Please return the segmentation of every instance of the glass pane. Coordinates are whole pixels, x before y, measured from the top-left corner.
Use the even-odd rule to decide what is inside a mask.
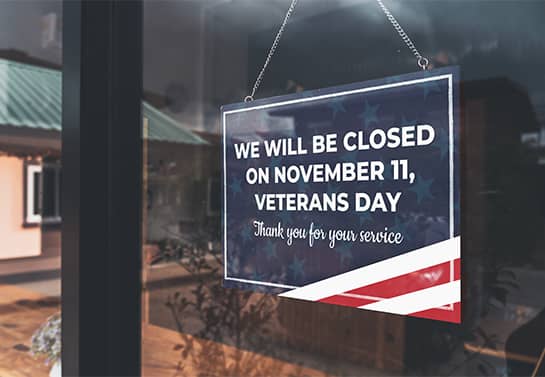
[[[220,106],[238,102],[249,94],[291,1],[285,0],[144,1],[144,173],[143,358],[142,373],[146,376],[196,375],[276,376],[309,375],[369,376],[384,375],[528,375],[543,373],[545,301],[539,287],[545,280],[545,203],[544,199],[545,77],[542,72],[545,61],[545,2],[495,1],[385,2],[422,53],[437,67],[459,65],[461,74],[461,143],[462,325],[284,298],[263,292],[224,287],[221,202],[222,142]],[[419,70],[416,61],[375,1],[299,1],[255,98],[263,98],[400,75]],[[434,218],[419,217],[413,225],[421,232],[433,231]],[[270,126],[283,130],[281,121]],[[262,261],[269,264],[264,247]]]
[[[56,191],[56,170],[49,168],[43,168],[43,181],[42,204],[42,216],[45,218],[50,218],[56,215],[55,211]]]
[[[60,321],[55,316],[48,331],[39,330],[45,322],[60,311],[60,270],[61,266],[59,213],[56,209],[58,205],[58,184],[54,167],[60,167],[61,147],[61,111],[62,1],[0,1],[0,241],[0,376],[47,376],[60,354]]]
[[[33,208],[32,213],[36,215],[41,215],[41,204],[42,206],[41,199],[41,191],[42,173],[36,172],[37,173],[33,173],[33,180],[32,184],[33,186],[32,207]]]

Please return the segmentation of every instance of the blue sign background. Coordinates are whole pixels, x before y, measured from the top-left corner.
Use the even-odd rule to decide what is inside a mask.
[[[459,157],[458,70],[456,66],[421,72],[377,80],[224,106],[222,110],[224,137],[224,184],[223,203],[225,275],[225,286],[246,287],[271,292],[279,292],[304,285],[383,260],[459,235]],[[314,154],[268,158],[262,150],[260,159],[235,159],[234,143],[269,140],[284,137],[302,137],[306,148],[311,151],[312,135],[337,133],[339,145],[346,132],[429,123],[435,129],[435,141],[427,146],[347,152],[340,148],[338,153]],[[403,191],[396,213],[368,212],[354,212],[352,204],[349,212],[330,212],[258,211],[254,198],[254,193],[320,193],[347,192],[351,199],[356,192],[374,193]],[[381,160],[386,166],[385,181],[374,182],[303,183],[250,185],[245,180],[245,171],[251,167],[271,167],[295,164],[351,162]],[[325,229],[381,230],[386,229],[404,234],[404,240],[400,245],[340,242],[332,249],[325,240],[308,247],[308,240],[297,240],[289,247],[285,240],[255,237],[253,221],[258,219],[273,227],[280,221],[283,226],[307,228],[311,222]],[[407,181],[393,180],[389,162],[394,159],[408,159],[410,171],[416,172],[416,180],[412,185]]]

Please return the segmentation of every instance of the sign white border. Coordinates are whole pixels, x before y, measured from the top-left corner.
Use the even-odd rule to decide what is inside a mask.
[[[444,80],[448,80],[449,142],[449,239],[454,238],[454,134],[453,93],[452,74],[444,74],[442,75],[393,83],[327,94],[311,97],[307,97],[275,103],[260,105],[251,107],[225,111],[222,116],[223,142],[224,202],[224,214],[223,218],[224,226],[224,237],[223,241],[224,259],[224,279],[238,282],[290,289],[295,289],[300,287],[282,284],[245,279],[227,276],[227,173],[226,165],[227,151],[226,126],[226,116],[229,114],[251,111],[319,100],[341,96],[346,96],[355,94],[418,84],[433,81]],[[450,281],[454,281],[454,261],[450,262]],[[449,307],[440,307],[452,310],[452,305]]]

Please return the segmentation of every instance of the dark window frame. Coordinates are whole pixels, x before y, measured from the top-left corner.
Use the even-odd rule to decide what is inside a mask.
[[[142,0],[121,1],[113,0],[95,1],[65,0],[63,4],[63,110],[61,195],[63,200],[61,211],[62,221],[62,365],[63,375],[126,376],[139,375],[141,366],[141,229],[142,141],[141,100],[142,92]]]

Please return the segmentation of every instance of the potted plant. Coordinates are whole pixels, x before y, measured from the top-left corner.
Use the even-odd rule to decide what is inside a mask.
[[[50,377],[61,377],[61,313],[59,312],[48,318],[47,321],[40,326],[33,335],[31,339],[31,352],[34,356],[43,355],[46,357],[46,365],[52,365],[50,372]]]

